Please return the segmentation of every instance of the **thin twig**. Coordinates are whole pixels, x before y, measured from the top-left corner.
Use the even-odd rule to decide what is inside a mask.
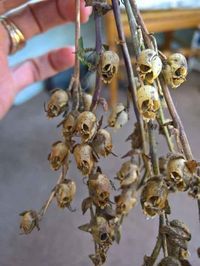
[[[95,48],[97,58],[96,60],[98,65],[96,73],[96,81],[95,90],[93,96],[92,104],[91,106],[91,110],[94,110],[97,106],[100,96],[102,88],[101,71],[101,64],[102,46],[102,16],[100,16],[95,10],[95,6],[94,9],[94,16],[95,24],[96,42],[96,50]]]
[[[186,135],[185,131],[180,118],[178,114],[172,99],[169,89],[163,80],[162,78],[161,80],[160,80],[163,91],[168,108],[171,116],[173,120],[174,127],[178,129],[179,131],[179,136],[183,149],[185,156],[187,160],[192,160],[193,158],[192,152]]]
[[[75,4],[76,6],[76,13],[75,32],[75,59],[74,74],[72,78],[73,80],[72,90],[73,100],[73,110],[77,110],[79,108],[80,88],[80,64],[78,56],[79,45],[80,33],[80,0],[76,0]]]
[[[118,33],[118,35],[121,47],[124,60],[129,84],[129,88],[133,103],[133,106],[136,117],[136,119],[140,127],[141,136],[142,136],[143,149],[143,153],[147,155],[147,150],[145,138],[145,132],[144,127],[143,120],[141,116],[137,107],[137,88],[135,79],[132,67],[131,59],[129,53],[124,33],[123,28],[118,0],[112,0],[113,9],[115,20],[116,25]],[[149,173],[151,173],[151,167],[148,161],[147,164],[147,168]]]

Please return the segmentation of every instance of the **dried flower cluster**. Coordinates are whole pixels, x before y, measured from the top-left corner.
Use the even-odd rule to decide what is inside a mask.
[[[53,144],[48,159],[52,170],[56,171],[61,170],[61,174],[48,200],[38,212],[30,210],[22,213],[21,230],[24,234],[30,233],[35,227],[39,229],[39,224],[53,199],[55,199],[59,208],[67,208],[73,212],[71,204],[76,195],[76,182],[71,178],[66,177],[70,164],[70,156],[74,158],[76,165],[84,179],[88,192],[88,197],[82,200],[82,210],[83,214],[90,211],[90,221],[78,228],[90,234],[94,242],[95,252],[89,256],[94,266],[101,266],[106,262],[107,252],[115,240],[119,244],[124,219],[131,211],[139,200],[145,216],[150,217],[158,216],[160,223],[156,245],[151,255],[144,257],[143,266],[155,265],[159,254],[163,249],[163,257],[157,266],[169,266],[190,265],[188,259],[188,242],[191,238],[190,232],[186,225],[178,220],[169,221],[168,217],[171,212],[168,198],[170,193],[185,192],[200,202],[200,176],[199,163],[193,158],[184,129],[175,108],[167,86],[174,88],[178,87],[185,81],[187,74],[187,61],[183,55],[176,53],[166,58],[157,48],[155,38],[147,32],[134,0],[123,0],[127,14],[133,39],[132,45],[135,52],[136,64],[131,65],[130,55],[127,46],[120,17],[119,0],[112,0],[112,6],[106,1],[85,1],[87,6],[93,7],[96,30],[96,49],[84,49],[80,33],[80,1],[76,0],[76,60],[75,69],[67,92],[59,89],[53,92],[45,109],[48,118],[53,118],[62,114],[63,118],[60,124],[62,139]],[[111,83],[119,68],[119,56],[102,43],[101,28],[102,17],[109,11],[113,11],[126,67],[130,99],[128,104],[119,103],[112,108],[105,127],[103,127],[103,118],[98,118],[96,110],[100,103],[107,110],[106,100],[100,97],[102,85]],[[113,176],[107,176],[100,164],[101,157],[117,156],[113,153],[112,131],[107,128],[114,128],[115,132],[129,122],[130,102],[132,100],[136,118],[136,122],[133,131],[126,141],[131,141],[131,148],[122,158],[121,166]],[[96,82],[95,89],[92,95],[85,93],[82,89],[80,81],[80,61],[87,65],[91,71],[96,71]],[[156,148],[156,132],[165,136],[169,149],[169,153],[159,157]],[[95,61],[93,65],[89,62],[87,55],[91,50],[95,55]],[[114,178],[119,187],[118,194],[113,197],[111,191],[115,189]],[[169,118],[165,118],[163,108],[167,109]]]

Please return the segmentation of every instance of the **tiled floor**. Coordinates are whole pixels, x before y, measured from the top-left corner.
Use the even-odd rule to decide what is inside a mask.
[[[78,193],[73,205],[78,209],[76,213],[71,213],[67,210],[62,211],[53,204],[50,208],[42,224],[40,232],[34,231],[32,235],[26,237],[19,235],[19,213],[26,209],[38,209],[45,200],[55,183],[58,174],[50,170],[47,159],[51,144],[60,138],[59,130],[55,128],[58,121],[47,121],[43,111],[43,103],[48,95],[42,94],[22,106],[12,109],[4,120],[0,124],[0,251],[0,266],[86,266],[91,265],[87,256],[93,249],[93,244],[89,235],[78,230],[78,226],[88,221],[87,214],[83,217],[80,210],[81,201],[87,194],[87,188],[83,185],[80,173],[75,169],[73,161],[70,176],[75,179],[78,185]],[[114,244],[109,253],[106,266],[141,266],[143,255],[150,254],[156,238],[158,219],[146,220],[138,203],[136,207],[124,222],[122,239],[120,245]],[[200,157],[200,88],[199,83],[200,79],[198,73],[189,74],[188,82],[172,93],[179,112],[185,126],[194,154],[199,161]],[[200,265],[195,249],[200,245],[199,225],[197,215],[196,202],[188,198],[186,194],[181,193],[172,197],[169,202],[173,202],[172,217],[182,219],[188,224],[193,235],[190,245],[191,256],[190,261],[193,266]],[[124,140],[131,132],[133,123],[130,124],[114,135],[115,152],[122,156],[128,149],[128,144],[124,144]],[[112,178],[119,168],[120,160],[110,157],[101,162],[104,172]],[[159,153],[165,154],[166,147],[161,137]]]

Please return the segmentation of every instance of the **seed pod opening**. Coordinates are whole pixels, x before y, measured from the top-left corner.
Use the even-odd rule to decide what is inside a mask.
[[[39,230],[40,230],[39,227],[39,221],[38,217],[37,212],[30,210],[31,211],[26,211],[20,214],[21,217],[22,215],[22,217],[20,225],[20,229],[22,234],[28,234],[32,232],[32,231],[35,227]]]
[[[57,170],[64,164],[66,159],[69,154],[69,151],[67,147],[63,142],[59,141],[52,145],[51,152],[48,157],[48,159],[50,163],[52,169],[56,171]]]
[[[95,241],[100,244],[110,244],[111,240],[111,228],[109,224],[105,218],[100,216],[96,217],[95,221],[91,228],[91,233],[93,236]]]
[[[108,156],[111,153],[113,145],[112,144],[112,139],[111,135],[108,131],[104,129],[100,129],[95,136],[94,141],[93,139],[92,145],[96,153],[104,157]]]
[[[108,125],[117,129],[122,128],[128,121],[128,114],[126,110],[126,108],[122,103],[118,103],[112,110],[109,116],[108,121]]]
[[[162,69],[162,62],[160,58],[156,52],[154,50],[150,49],[145,49],[147,50],[143,50],[139,55],[138,59],[138,63],[140,71],[140,75],[143,80],[150,84],[152,84],[154,81],[159,75]]]
[[[74,151],[73,150],[75,160],[77,165],[77,168],[81,171],[83,175],[87,175],[91,174],[93,167],[94,167],[95,159],[93,155],[93,151],[90,145],[86,144],[79,144],[75,146]]]
[[[132,163],[130,162],[132,161],[127,161],[122,164],[121,168],[117,174],[117,178],[119,179],[121,187],[125,187],[137,182],[138,180],[139,175],[139,171],[138,166]]]
[[[182,54],[178,53],[177,53],[170,55],[167,61],[167,65],[164,67],[163,72],[166,83],[173,88],[176,88],[182,84],[186,79],[187,74],[188,72],[187,61],[185,57]]]
[[[111,187],[109,178],[107,176],[100,173],[97,173],[89,177],[88,184],[90,194],[95,205],[103,209],[104,208],[108,205],[111,191]]]
[[[145,86],[139,88],[137,92],[138,99],[137,104],[138,102],[138,108],[144,119],[148,120],[147,121],[151,119],[155,119],[158,111],[160,107],[160,102],[158,93],[155,87],[149,85],[145,85]]]
[[[46,112],[48,117],[51,118],[59,116],[59,115],[65,111],[69,100],[67,92],[63,90],[59,89],[60,90],[57,90],[52,94],[48,103]]]
[[[156,177],[149,179],[149,180],[144,187],[141,194],[141,204],[145,215],[153,217],[157,214],[159,214],[166,209],[168,204],[167,200],[168,196],[168,189],[166,185],[163,180],[158,177]]]
[[[102,64],[101,73],[102,79],[105,84],[107,84],[111,83],[112,80],[115,75],[117,74],[119,66],[119,57],[115,52],[111,51],[105,51],[102,55]]]
[[[74,181],[65,179],[63,182],[58,185],[57,184],[55,195],[57,202],[58,206],[61,208],[68,208],[70,205],[75,196],[76,192],[76,185]]]
[[[77,119],[76,127],[76,131],[81,137],[83,142],[86,142],[90,140],[95,134],[97,130],[97,121],[96,117],[93,113],[88,111],[83,111],[85,112],[80,113]]]

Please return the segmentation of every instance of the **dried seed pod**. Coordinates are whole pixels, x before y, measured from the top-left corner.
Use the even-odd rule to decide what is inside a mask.
[[[90,193],[90,194],[95,205],[101,208],[105,208],[108,204],[111,191],[111,186],[109,178],[107,176],[97,172],[97,173],[91,176],[90,177],[88,181],[88,185]]]
[[[116,214],[119,215],[128,215],[128,214],[135,205],[137,201],[137,199],[136,199],[133,191],[129,190],[126,191],[122,193],[122,194],[115,197],[116,209]]]
[[[181,221],[176,219],[171,221],[170,220],[170,224],[171,228],[174,228],[176,233],[175,234],[177,237],[182,238],[188,241],[192,240],[191,239],[191,234],[189,229],[187,225]]]
[[[188,246],[187,242],[190,241],[191,237],[191,234],[187,226],[182,222],[178,220],[174,220],[170,222],[169,225],[166,225],[161,228],[161,233],[164,233],[166,236],[168,249],[169,255],[181,260],[185,260],[188,256]]]
[[[51,118],[59,116],[61,113],[65,111],[68,103],[68,95],[66,91],[60,89],[58,90],[57,90],[52,94],[47,106],[47,110],[45,110],[47,114],[48,117]]]
[[[187,161],[185,160],[183,155],[179,154],[171,154],[169,157],[167,165],[167,181],[173,185],[180,191],[184,191],[188,189],[188,187],[192,174],[187,167],[186,164]]]
[[[158,265],[159,266],[181,266],[181,265],[180,261],[175,258],[174,258],[170,256],[163,258]]]
[[[83,111],[85,112],[80,113],[77,119],[76,127],[76,131],[81,137],[83,142],[87,142],[88,141],[94,136],[97,130],[97,121],[96,117],[93,113],[88,111]]]
[[[119,66],[119,61],[120,63],[119,57],[115,52],[111,51],[106,51],[102,54],[102,58],[101,73],[102,79],[105,84],[107,84],[111,83],[112,80],[115,75],[117,74]]]
[[[145,85],[145,86],[139,88],[138,93],[137,91],[138,99],[138,108],[144,119],[145,119],[148,121],[150,119],[155,119],[156,117],[157,112],[160,107],[160,102],[158,93],[155,87],[149,85]]]
[[[79,144],[75,146],[73,153],[74,153],[74,157],[76,161],[77,165],[77,168],[81,171],[83,175],[89,175],[94,167],[95,159],[93,155],[93,151],[90,145],[86,144]]]
[[[168,204],[167,198],[168,196],[168,189],[166,185],[162,179],[158,177],[154,177],[154,178],[149,179],[143,189],[141,195],[141,204],[145,215],[153,217],[157,214],[159,214],[167,208]]]
[[[75,196],[76,192],[76,183],[74,181],[67,179],[66,179],[61,182],[63,183],[58,184],[55,189],[55,195],[57,202],[58,206],[61,208],[68,208],[70,205]]]
[[[97,216],[95,220],[91,227],[91,233],[93,236],[96,243],[101,244],[108,245],[112,243],[111,237],[111,233],[112,229],[111,227],[105,218],[101,216]]]
[[[139,123],[135,123],[133,133],[128,137],[127,141],[130,140],[131,140],[131,145],[133,150],[140,149],[142,149],[143,145],[142,135],[140,129]]]
[[[87,93],[83,93],[82,97],[84,110],[87,111],[89,111],[92,104],[92,95]]]
[[[36,211],[28,210],[30,211],[26,211],[20,214],[21,217],[22,215],[22,219],[20,225],[20,229],[22,233],[23,234],[27,234],[31,233],[34,228],[36,227],[38,230],[38,231],[40,230],[39,225],[39,221],[38,216]]]
[[[150,84],[153,84],[154,80],[158,77],[162,69],[162,62],[160,58],[156,52],[154,50],[150,49],[145,49],[147,50],[143,50],[139,55],[138,59],[138,63],[140,71],[140,75],[143,80]]]
[[[51,153],[49,154],[48,159],[51,165],[51,168],[56,171],[57,170],[64,164],[67,157],[69,153],[69,151],[67,147],[62,141],[58,141],[52,145]]]
[[[139,170],[137,165],[132,163],[131,161],[128,161],[123,163],[118,173],[117,174],[117,178],[119,179],[121,187],[124,187],[129,186],[134,183],[137,183],[139,175]]]
[[[65,138],[69,138],[68,137],[73,135],[75,131],[76,127],[76,122],[78,114],[78,112],[73,112],[69,113],[63,123],[63,128],[62,133]]]
[[[187,74],[188,72],[187,67],[187,61],[185,57],[182,54],[178,53],[177,53],[170,55],[167,61],[167,65],[164,67],[163,72],[166,83],[173,88],[176,88],[182,84],[186,79]]]
[[[190,181],[188,194],[194,198],[200,200],[200,177],[196,176],[197,177],[193,177],[191,181]]]
[[[108,120],[108,124],[110,127],[114,127],[114,128],[118,129],[124,126],[128,121],[128,114],[126,110],[126,108],[122,103],[118,103],[112,110],[109,116]]]
[[[104,157],[108,156],[111,153],[113,145],[112,144],[112,139],[111,135],[108,131],[104,129],[100,129],[95,136],[93,142],[92,141],[92,146],[97,154],[98,154]]]

